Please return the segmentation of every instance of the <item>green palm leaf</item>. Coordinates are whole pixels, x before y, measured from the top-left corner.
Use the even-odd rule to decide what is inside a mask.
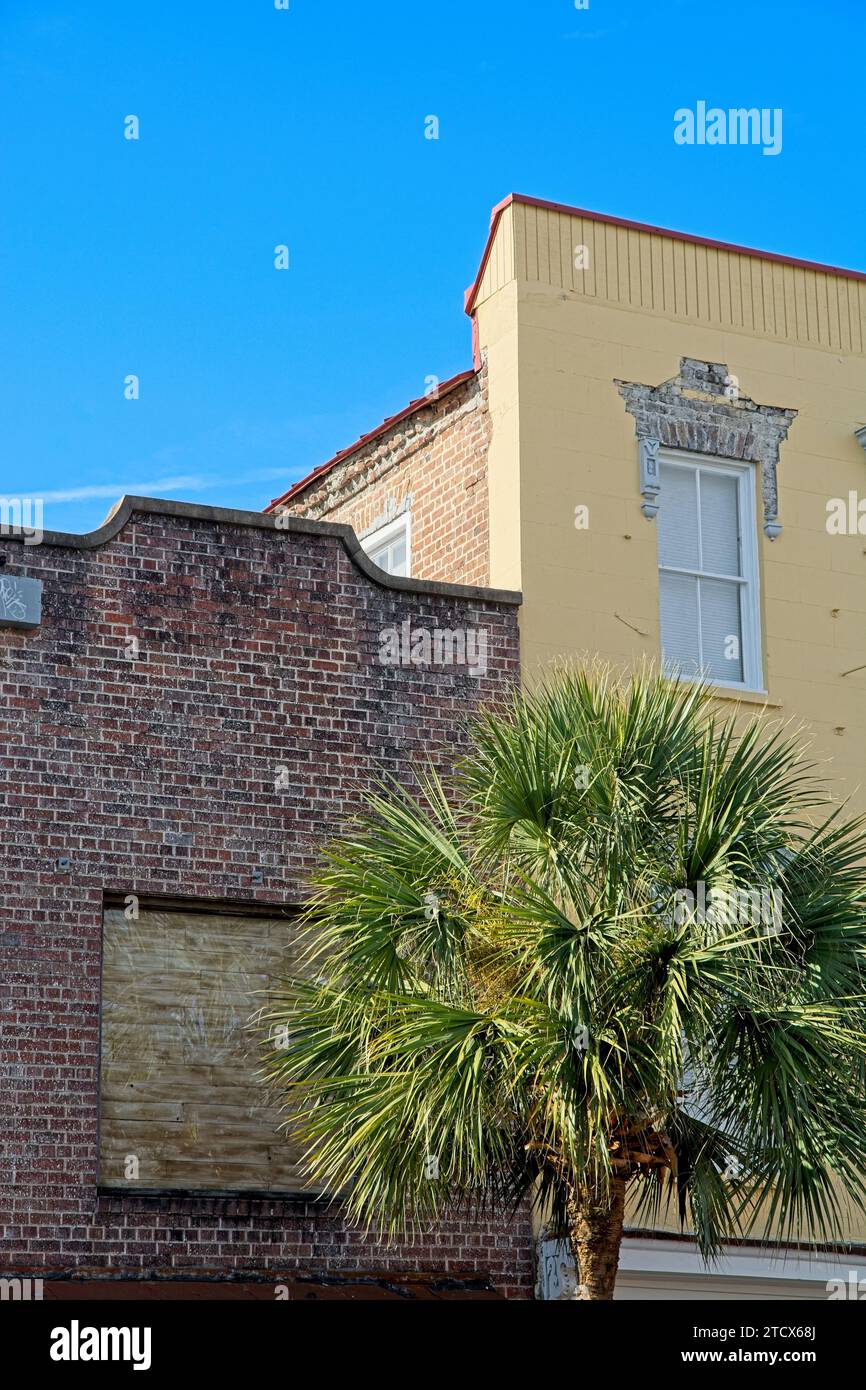
[[[285,1045],[265,1047],[263,1075],[287,1106],[287,1131],[303,1144],[308,1173],[346,1204],[353,1219],[394,1231],[439,1217],[447,1207],[531,1200],[571,1234],[586,1296],[611,1296],[599,1250],[619,1247],[626,1190],[635,1221],[653,1222],[670,1207],[710,1260],[730,1235],[752,1231],[798,1240],[838,1237],[849,1209],[863,1205],[866,1162],[866,839],[863,826],[834,807],[795,735],[757,719],[743,725],[715,717],[709,692],[644,671],[626,683],[604,670],[561,670],[539,688],[479,714],[470,729],[470,752],[446,786],[432,771],[420,777],[416,792],[385,786],[325,854],[304,919],[304,968],[262,1020],[270,1038],[281,1029]]]

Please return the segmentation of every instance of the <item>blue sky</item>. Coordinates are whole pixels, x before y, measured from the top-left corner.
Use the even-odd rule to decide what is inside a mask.
[[[45,498],[45,528],[83,532],[99,524],[117,497],[128,491],[257,509],[318,463],[424,391],[426,377],[445,377],[471,364],[470,333],[461,298],[478,265],[492,206],[513,191],[843,266],[866,269],[866,190],[861,76],[866,27],[863,0],[696,5],[690,0],[593,0],[580,12],[571,0],[366,0],[292,0],[286,12],[269,0],[150,0],[141,4],[3,0],[0,39],[3,198],[0,213],[0,495]],[[673,141],[674,110],[698,103],[783,109],[783,150],[767,158],[758,147],[680,146]],[[124,117],[139,116],[140,140],[124,139]],[[273,268],[277,244],[289,246],[290,270]],[[140,399],[123,398],[127,375],[140,377]],[[426,116],[439,118],[439,140],[424,139]]]

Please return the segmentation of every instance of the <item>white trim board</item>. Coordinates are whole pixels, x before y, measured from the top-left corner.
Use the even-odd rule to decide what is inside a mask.
[[[732,1277],[826,1283],[828,1279],[848,1278],[849,1272],[854,1272],[858,1280],[866,1280],[866,1255],[860,1253],[847,1255],[780,1249],[774,1250],[759,1246],[728,1246],[716,1264],[707,1266],[701,1258],[694,1242],[635,1237],[625,1237],[622,1243],[619,1266],[621,1273],[654,1273],[671,1275],[702,1276],[709,1279]]]

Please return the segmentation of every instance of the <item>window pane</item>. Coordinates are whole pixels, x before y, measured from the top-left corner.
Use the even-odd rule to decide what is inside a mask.
[[[384,570],[388,571],[389,545],[381,546],[369,549],[367,553],[372,562]]]
[[[702,570],[706,572],[736,575],[741,574],[738,507],[738,479],[733,476],[701,471],[700,480],[702,559]]]
[[[723,581],[701,579],[700,593],[703,663],[706,675],[714,680],[743,682],[742,635],[740,605],[740,585]]]
[[[682,676],[694,676],[699,668],[697,580],[689,576],[673,574],[662,571],[660,575],[662,652],[666,669],[676,668]]]
[[[407,552],[408,548],[408,525],[396,533],[392,530],[390,539],[378,541],[373,537],[362,543],[370,559],[387,573],[400,576],[408,576]]]
[[[396,575],[405,575],[406,571],[406,544],[405,535],[394,541],[390,548],[390,562],[388,568],[390,573]]]
[[[696,469],[675,467],[662,464],[660,468],[661,495],[657,522],[659,529],[659,558],[660,564],[695,569],[698,561]]]

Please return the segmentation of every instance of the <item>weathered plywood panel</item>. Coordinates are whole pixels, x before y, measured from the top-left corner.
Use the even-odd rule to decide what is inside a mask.
[[[295,972],[293,923],[285,918],[142,910],[137,920],[127,920],[121,908],[105,912],[103,981],[100,1178],[102,1185],[126,1189],[171,1188],[296,1191],[309,1187],[300,1174],[297,1154],[278,1131],[282,1116],[258,1080],[257,1036],[247,1025],[281,979]]]

